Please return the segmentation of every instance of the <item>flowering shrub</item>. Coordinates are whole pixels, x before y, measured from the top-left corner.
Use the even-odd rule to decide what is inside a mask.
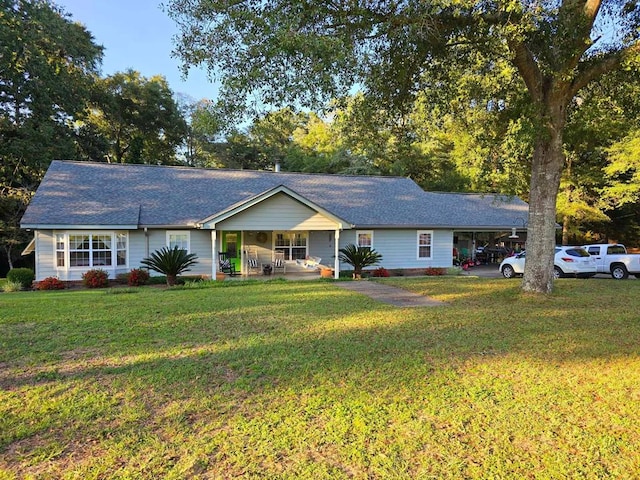
[[[36,283],[36,289],[41,290],[60,290],[65,288],[65,283],[60,280],[56,277],[47,277],[41,281]]]
[[[101,269],[93,269],[86,272],[82,275],[82,280],[84,285],[89,288],[98,288],[107,287],[109,283],[108,278],[108,273]]]
[[[425,274],[425,275],[430,276],[438,276],[443,275],[446,273],[446,269],[442,268],[440,268],[430,267],[426,269]]]
[[[372,272],[372,276],[375,277],[389,277],[390,275],[389,271],[383,267],[379,267]]]
[[[146,270],[142,269],[132,269],[128,274],[127,284],[130,286],[140,286],[144,285],[148,282],[149,278],[149,274]]]

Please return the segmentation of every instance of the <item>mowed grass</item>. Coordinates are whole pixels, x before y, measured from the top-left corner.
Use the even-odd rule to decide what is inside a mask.
[[[552,296],[540,298],[520,294],[518,280],[462,278],[385,279],[385,282],[444,300],[448,306],[410,309],[395,308],[324,282],[272,282],[178,290],[143,288],[116,295],[98,291],[26,292],[0,295],[0,478],[175,478],[391,478],[486,479],[639,478],[640,467],[640,280],[559,280]]]

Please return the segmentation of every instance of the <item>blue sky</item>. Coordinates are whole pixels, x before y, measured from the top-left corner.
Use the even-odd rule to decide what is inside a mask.
[[[215,98],[218,89],[207,79],[206,73],[202,70],[192,68],[186,80],[182,79],[178,60],[171,57],[173,46],[172,36],[178,33],[176,25],[159,7],[160,0],[54,0],[56,4],[72,15],[72,19],[84,25],[94,35],[95,43],[105,47],[101,74],[107,75],[130,68],[139,71],[143,76],[148,77],[159,74],[164,76],[175,93],[184,93],[196,99]]]

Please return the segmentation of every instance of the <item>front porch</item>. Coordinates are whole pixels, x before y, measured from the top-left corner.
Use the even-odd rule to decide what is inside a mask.
[[[295,281],[316,280],[322,278],[321,273],[319,269],[308,269],[295,262],[292,262],[287,264],[285,272],[283,273],[279,271],[268,274],[264,274],[262,270],[258,272],[250,272],[245,270],[238,275],[234,276],[225,275],[225,281],[259,280],[264,281],[279,279],[285,279],[291,281]]]
[[[339,243],[341,230],[353,227],[351,225],[285,187],[280,186],[205,219],[198,226],[203,229],[211,231],[211,238],[213,265],[212,277],[221,270],[220,258],[224,258],[224,266],[228,261],[232,263],[235,271],[248,276],[249,270],[259,275],[256,264],[261,268],[272,264],[275,273],[305,273],[297,268],[300,263],[313,256],[320,259],[319,263],[332,268],[336,279],[339,275]],[[279,272],[283,262],[285,267]]]
[[[235,274],[228,278],[251,278],[262,277],[267,278],[308,279],[321,277],[321,270],[325,270],[323,275],[327,277],[327,268],[331,269],[331,275],[338,279],[339,271],[338,251],[339,239],[339,231],[301,231],[295,230],[283,231],[242,230],[238,231],[212,231],[212,252],[216,260],[212,277],[216,278],[216,273],[222,272],[229,273],[227,269],[230,263]]]

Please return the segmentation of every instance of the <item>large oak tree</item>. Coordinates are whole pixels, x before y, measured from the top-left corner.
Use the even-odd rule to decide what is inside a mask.
[[[92,36],[84,27],[71,21],[60,8],[44,0],[0,0],[0,244],[6,255],[10,268],[27,239],[28,234],[20,229],[18,223],[31,197],[52,159],[73,157],[75,150],[75,135],[72,119],[84,109],[90,94],[94,76],[102,57],[102,47],[95,44]]]
[[[212,75],[221,81],[223,95],[231,103],[244,104],[248,98],[271,104],[294,103],[309,105],[359,85],[369,97],[400,108],[411,103],[416,93],[428,89],[447,88],[447,84],[424,80],[423,72],[465,68],[491,69],[492,62],[506,57],[517,70],[528,92],[527,115],[536,128],[531,166],[528,259],[523,282],[524,291],[548,293],[552,290],[553,247],[555,242],[556,199],[564,162],[563,138],[568,112],[578,91],[620,66],[638,51],[640,7],[634,0],[489,0],[441,0],[323,1],[253,0],[239,2],[202,0],[172,0],[167,9],[176,21],[183,32],[175,50],[187,69],[191,65],[206,65]],[[477,52],[488,58],[486,65],[464,63]]]

